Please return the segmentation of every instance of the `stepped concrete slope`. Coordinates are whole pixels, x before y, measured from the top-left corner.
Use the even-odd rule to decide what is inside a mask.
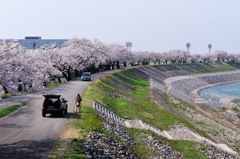
[[[188,94],[193,102],[198,104],[203,103],[209,103],[209,102],[202,98],[199,94],[199,92],[203,89],[214,86],[219,85],[237,82],[239,82],[240,80],[239,76],[240,72],[239,70],[235,71],[222,72],[214,73],[209,73],[193,75],[182,76],[178,76],[165,79],[164,81],[166,88],[166,92],[169,92],[174,89],[174,85],[175,87],[177,82],[178,85],[189,83],[191,78],[192,80],[191,81],[194,81],[193,84],[189,84],[187,90],[186,90]],[[217,144],[212,142],[212,141],[206,139],[193,132],[189,132],[199,141],[203,140],[230,153],[234,154],[238,154],[230,148],[225,144],[221,143]],[[194,86],[198,86],[199,85],[203,85],[203,86],[195,88]],[[200,80],[205,80],[203,81]]]
[[[140,120],[125,120],[124,122],[126,126],[126,127],[133,128],[144,129],[149,130],[159,135],[172,140],[191,140],[199,142],[203,142],[204,141],[227,152],[232,154],[236,155],[238,154],[226,145],[221,143],[222,144],[217,144],[195,133],[188,129],[176,129],[177,133],[179,136],[177,137],[171,136],[171,132],[165,130],[161,130],[154,127],[148,124],[144,123]],[[182,134],[185,136],[191,136],[191,139],[190,139],[186,137],[181,137],[181,133]]]
[[[159,135],[172,140],[189,140],[199,142],[204,142],[216,147],[224,151],[234,155],[236,155],[238,154],[226,145],[224,144],[217,144],[195,133],[186,127],[182,125],[178,126],[178,125],[174,128],[168,131],[159,129],[138,119],[132,120],[126,120],[117,116],[117,115],[113,113],[107,109],[98,104],[99,103],[94,102],[93,104],[93,108],[94,108],[97,110],[98,114],[101,114],[106,117],[109,118],[117,123],[126,127],[131,128],[144,129],[149,130]]]

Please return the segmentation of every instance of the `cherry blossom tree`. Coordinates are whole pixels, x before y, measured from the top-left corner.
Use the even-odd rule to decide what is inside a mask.
[[[240,55],[238,54],[233,54],[234,57],[234,61],[231,62],[239,62],[239,60],[238,60],[240,57]]]
[[[222,50],[215,50],[213,53],[213,54],[215,57],[215,59],[219,62],[224,62],[227,57],[227,52],[226,52]]]
[[[26,51],[22,46],[18,45],[20,44],[16,41],[13,40],[8,43],[6,41],[0,42],[0,55],[1,59],[0,64],[0,84],[3,88],[5,92],[5,93],[18,94],[20,85],[30,86],[32,91],[33,91],[37,92],[42,90],[43,89],[42,84],[42,80],[44,79],[40,77],[43,75],[39,71],[42,67],[43,66],[37,67],[35,66],[38,65],[36,60]]]
[[[101,66],[107,60],[108,48],[103,43],[96,39],[95,39],[92,41],[88,39],[83,38],[81,39],[75,38],[70,40],[63,45],[62,49],[66,51],[63,52],[68,52],[69,57],[67,58],[73,58],[71,62],[73,64],[72,67],[75,70],[79,70],[88,69],[93,71],[95,68]]]
[[[134,58],[133,63],[137,63],[139,65],[145,65],[150,63],[151,58],[150,57],[150,53],[146,51],[145,52],[141,51],[135,51],[134,53],[133,51]]]
[[[169,64],[167,63],[171,60],[169,55],[168,52],[164,52],[163,55],[164,61],[163,59],[163,64],[166,64],[164,65]]]
[[[238,56],[236,54],[228,53],[226,57],[227,62],[233,62],[237,61]]]
[[[191,57],[190,53],[188,52],[190,51],[186,51],[182,50],[180,53],[179,60],[180,63],[185,64],[187,63],[188,59],[192,58]]]
[[[213,61],[215,56],[212,54],[206,53],[202,55],[201,58],[205,64],[207,62]]]
[[[19,85],[22,83],[20,82],[28,83],[30,82],[27,77],[31,74],[29,67],[27,67],[25,63],[28,60],[24,58],[25,52],[26,52],[24,48],[20,46],[18,42],[13,40],[8,43],[4,41],[0,43],[0,55],[1,59],[0,64],[0,84],[3,88],[5,92],[6,93],[17,94]],[[24,73],[25,76],[21,75]]]
[[[123,63],[125,67],[127,65],[125,64],[129,61],[134,59],[132,52],[130,50],[126,49],[124,45],[120,44],[112,43],[107,45],[109,50],[109,56],[107,62],[111,64],[113,69],[114,69],[115,64],[118,70],[120,67],[120,63]]]
[[[172,64],[176,64],[179,57],[179,50],[170,50],[167,54]]]
[[[160,65],[162,61],[163,63],[163,54],[154,52],[152,52],[150,53],[150,57],[151,61],[155,64],[153,65],[159,64]]]
[[[159,65],[164,64],[165,64],[165,60],[167,57],[166,58],[165,53],[158,53],[157,51],[156,55],[157,53],[157,57],[159,64]]]
[[[49,60],[49,55],[44,53],[40,50],[39,51],[29,52],[30,55],[28,56],[32,56],[34,63],[34,69],[36,69],[37,70],[33,70],[40,75],[42,75],[38,78],[42,80],[40,81],[43,81],[49,78],[56,76],[62,76],[62,72],[60,72],[57,68],[53,67],[54,63],[53,64],[51,60]],[[55,48],[57,48],[53,46],[55,45],[49,47]]]
[[[190,58],[191,63],[194,63],[199,62],[200,58],[201,60],[201,55],[199,54],[192,54]]]
[[[105,64],[108,58],[109,55],[110,57],[110,51],[106,44],[102,43],[100,40],[96,39],[95,40],[94,38],[93,43],[95,46],[95,51],[94,55],[95,57],[95,61],[92,61],[92,66],[99,71],[103,71],[104,64]]]
[[[52,77],[56,74],[52,74],[52,73],[50,70],[52,67],[59,71],[65,78],[69,80],[71,75],[70,73],[72,69],[72,66],[74,62],[72,57],[70,56],[72,52],[70,52],[66,49],[64,48],[60,48],[54,47],[54,44],[48,46],[47,47],[46,45],[44,49],[39,49],[39,58],[44,62],[48,62],[48,69],[46,70],[50,71],[45,73],[47,73],[46,76],[51,77]]]

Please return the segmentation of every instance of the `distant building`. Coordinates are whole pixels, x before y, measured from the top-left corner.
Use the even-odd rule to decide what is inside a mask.
[[[53,44],[57,45],[55,46],[61,47],[63,43],[64,44],[67,40],[68,42],[68,39],[43,39],[39,36],[29,36],[25,37],[25,39],[5,39],[7,43],[8,42],[12,40],[18,40],[20,42],[20,46],[21,45],[27,49],[31,49],[31,50],[40,48],[42,46]],[[3,39],[0,39],[0,41],[3,41]]]

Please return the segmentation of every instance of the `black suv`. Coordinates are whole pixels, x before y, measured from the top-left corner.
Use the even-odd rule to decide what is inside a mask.
[[[62,97],[60,96],[62,95],[50,94],[44,94],[45,99],[42,106],[42,115],[44,118],[46,114],[49,113],[53,114],[54,113],[59,114],[62,118],[67,112],[68,106],[67,101],[68,100],[66,100]]]

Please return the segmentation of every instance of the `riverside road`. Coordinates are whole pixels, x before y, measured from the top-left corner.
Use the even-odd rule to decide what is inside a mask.
[[[41,114],[41,108],[44,97],[41,95],[23,95],[23,99],[27,99],[28,103],[27,105],[15,112],[5,117],[0,119],[0,159],[24,159],[28,158],[41,159],[46,159],[50,153],[53,147],[54,143],[59,137],[61,133],[67,125],[68,120],[73,113],[74,109],[74,98],[78,93],[82,94],[85,90],[90,82],[85,82],[78,80],[76,81],[72,81],[67,84],[63,84],[59,86],[46,91],[46,93],[57,94],[61,94],[68,102],[68,113],[63,118],[56,116],[46,116],[44,119]],[[96,79],[100,78],[102,76],[113,73],[120,70],[113,70],[111,71],[103,72],[91,75]],[[16,101],[12,101],[12,105],[16,103]],[[10,106],[11,102],[6,103]],[[20,97],[18,96],[16,99]]]

